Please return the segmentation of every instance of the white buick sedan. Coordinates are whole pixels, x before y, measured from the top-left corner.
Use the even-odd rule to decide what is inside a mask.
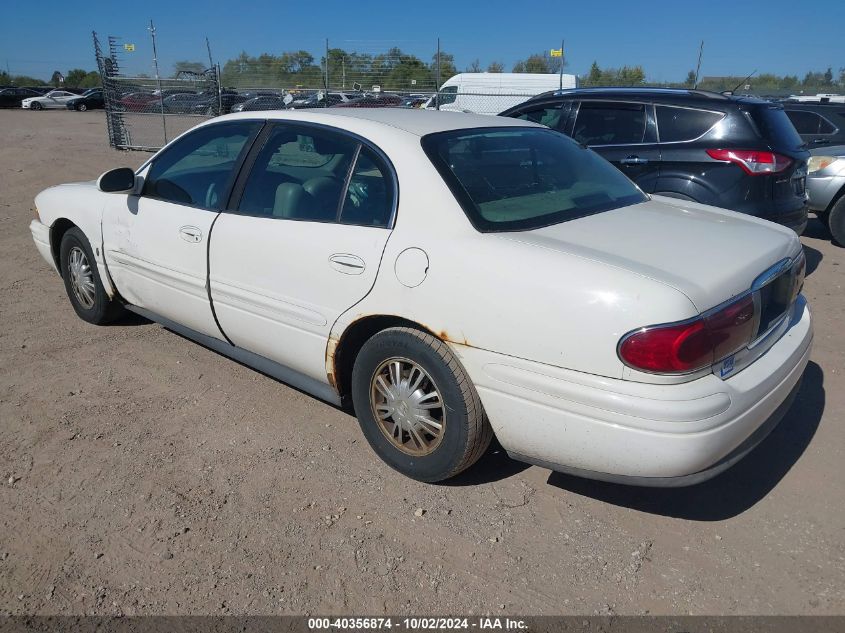
[[[57,186],[38,194],[31,231],[40,254],[61,274],[71,304],[82,320],[104,324],[128,309],[331,403],[353,407],[365,437],[382,460],[403,474],[424,481],[444,480],[472,465],[484,452],[494,435],[513,458],[593,478],[659,486],[692,484],[724,470],[753,448],[777,423],[795,395],[812,346],[811,316],[801,290],[806,262],[796,234],[769,222],[698,204],[646,195],[603,159],[560,133],[520,120],[426,110],[326,110],[234,114],[208,121],[174,140],[136,171],[115,168],[93,182]]]

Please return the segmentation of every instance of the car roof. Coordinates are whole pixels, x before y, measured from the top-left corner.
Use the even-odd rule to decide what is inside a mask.
[[[399,108],[327,108],[307,111],[293,110],[261,112],[261,118],[272,120],[287,120],[324,123],[354,132],[359,123],[362,127],[371,127],[367,123],[374,123],[387,128],[398,129],[416,136],[461,129],[491,127],[544,127],[523,120],[468,113]],[[244,112],[218,117],[215,121],[255,118],[256,112]]]
[[[584,98],[588,99],[597,98],[631,99],[639,101],[659,101],[665,103],[707,103],[711,105],[726,104],[733,102],[740,102],[750,104],[768,104],[765,100],[754,97],[727,94],[703,90],[689,89],[650,87],[596,87],[592,88],[578,88],[549,91],[536,96],[531,101],[559,98]]]

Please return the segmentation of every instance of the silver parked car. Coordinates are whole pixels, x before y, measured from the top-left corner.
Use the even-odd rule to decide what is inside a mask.
[[[809,209],[814,212],[823,222],[827,224],[834,239],[840,246],[845,246],[845,145],[819,148],[810,151],[812,155],[808,165],[807,187]]]

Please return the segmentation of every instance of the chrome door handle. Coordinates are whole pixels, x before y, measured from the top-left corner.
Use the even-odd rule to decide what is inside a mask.
[[[649,161],[645,158],[641,158],[635,155],[634,155],[621,159],[621,164],[628,165],[640,165],[647,164]]]
[[[355,255],[346,253],[338,253],[330,256],[329,259],[330,265],[339,272],[352,275],[358,275],[364,272],[366,266],[364,260]]]
[[[202,239],[202,231],[198,227],[192,226],[182,226],[179,230],[179,236],[184,240],[191,243],[199,243]]]

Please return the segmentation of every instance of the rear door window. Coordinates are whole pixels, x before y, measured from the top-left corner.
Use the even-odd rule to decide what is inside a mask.
[[[583,101],[580,106],[575,123],[573,134],[573,138],[581,143],[589,146],[634,144],[643,142],[646,124],[645,104]]]
[[[660,143],[665,143],[689,141],[699,138],[709,130],[725,116],[721,113],[695,109],[657,105],[656,113]]]
[[[835,126],[823,117],[813,112],[798,110],[789,110],[785,112],[799,134],[809,135],[820,134],[830,134],[836,131]]]
[[[331,132],[305,126],[278,124],[269,136],[257,157],[248,177],[238,209],[241,213],[282,219],[333,222],[337,220],[346,178],[350,166],[355,157],[358,144],[356,140]]]

